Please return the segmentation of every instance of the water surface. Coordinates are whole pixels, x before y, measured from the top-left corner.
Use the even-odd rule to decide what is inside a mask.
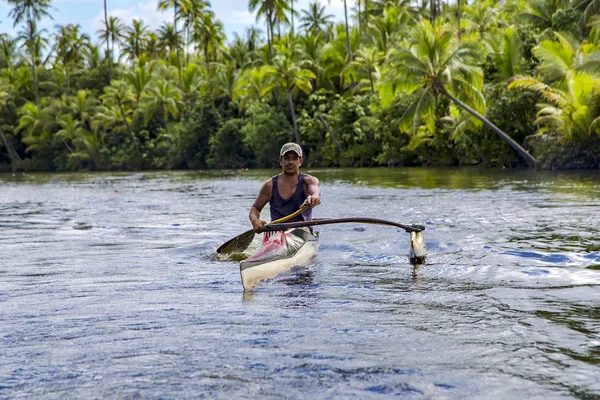
[[[106,173],[0,175],[0,398],[358,398],[548,398],[600,398],[600,175],[596,172],[551,173],[534,170],[416,169],[338,169],[309,171],[321,178],[324,203],[313,212],[316,217],[376,217],[403,223],[426,224],[427,264],[413,267],[408,260],[408,233],[382,225],[329,225],[320,227],[321,249],[311,266],[298,267],[258,286],[254,292],[243,294],[237,262],[218,259],[214,251],[221,243],[248,229],[247,212],[262,182],[277,171]]]

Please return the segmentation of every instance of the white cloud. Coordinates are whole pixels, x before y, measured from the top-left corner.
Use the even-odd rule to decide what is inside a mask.
[[[343,9],[344,5],[344,4],[343,0],[331,0],[329,5],[328,0],[317,0],[318,3],[327,7],[331,9]],[[347,7],[350,8],[356,5],[356,0],[347,0]]]
[[[108,13],[109,17],[112,16],[118,17],[125,25],[130,25],[132,20],[135,19],[143,21],[145,25],[149,25],[152,29],[156,29],[166,21],[171,21],[173,16],[168,14],[170,13],[161,10],[157,10],[158,1],[154,0],[143,2],[139,2],[134,6],[127,8],[119,8],[111,10]],[[104,13],[102,10],[93,20],[93,32],[103,28]]]
[[[256,16],[252,14],[248,11],[238,11],[232,10],[230,11],[226,11],[217,17],[220,20],[225,24],[230,23],[246,23],[251,24],[256,21]]]

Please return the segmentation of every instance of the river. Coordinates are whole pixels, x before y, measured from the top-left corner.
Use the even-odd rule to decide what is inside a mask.
[[[247,212],[262,183],[277,170],[206,172],[0,174],[0,399],[63,398],[217,398],[306,399],[339,398],[374,399],[392,396],[413,399],[600,398],[600,174],[596,172],[560,172],[517,170],[404,168],[400,169],[333,169],[307,170],[320,178],[324,202],[314,210],[314,217],[373,217],[409,224],[424,224],[428,256],[425,265],[412,266],[408,259],[409,235],[390,226],[345,224],[320,226],[320,251],[311,265],[295,268],[259,285],[251,292],[243,293],[237,262],[215,256],[217,246],[248,229]]]

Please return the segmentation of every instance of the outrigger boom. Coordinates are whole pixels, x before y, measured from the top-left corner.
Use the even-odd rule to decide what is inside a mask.
[[[361,217],[353,217],[349,218],[339,218],[317,219],[309,221],[305,221],[286,223],[266,224],[260,230],[260,232],[283,231],[293,228],[340,223],[359,223],[374,224],[387,225],[401,228],[408,233],[414,232],[416,233],[424,231],[426,226],[420,225],[406,225],[390,221],[380,219]]]

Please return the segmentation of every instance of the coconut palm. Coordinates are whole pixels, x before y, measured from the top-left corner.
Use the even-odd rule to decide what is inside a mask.
[[[314,73],[305,67],[305,62],[296,62],[294,57],[298,51],[298,45],[288,42],[276,44],[277,54],[273,60],[273,65],[266,68],[265,73],[271,83],[269,90],[277,88],[285,91],[287,97],[293,124],[295,137],[298,144],[301,144],[295,114],[294,104],[292,96],[293,92],[300,90],[306,93],[310,93],[312,89],[311,79],[315,79]]]
[[[271,62],[272,58],[273,29],[276,0],[249,0],[248,7],[250,12],[256,12],[256,21],[260,20],[261,18],[265,18],[267,27],[267,34],[269,62]]]
[[[39,86],[37,74],[37,57],[40,50],[37,46],[37,37],[41,33],[37,31],[37,22],[44,17],[52,18],[49,12],[51,8],[51,0],[6,0],[10,4],[14,6],[8,15],[13,18],[14,26],[24,21],[26,22],[27,28],[26,30],[27,34],[26,40],[29,44],[29,48],[31,60],[31,65],[34,81],[35,99],[37,104],[39,104]]]
[[[96,169],[104,169],[100,161],[98,137],[96,137],[84,127],[82,122],[73,118],[72,114],[67,114],[62,116],[59,123],[61,129],[56,132],[55,136],[61,140],[66,144],[71,142],[74,146],[74,150],[71,152],[70,157],[80,160],[84,160],[91,159]]]
[[[109,80],[112,80],[113,70],[112,72],[113,64],[113,58],[115,43],[119,42],[123,36],[125,29],[125,25],[121,22],[119,18],[115,16],[112,16],[104,21],[105,29],[101,29],[96,32],[102,43],[106,43],[106,57],[108,61],[109,69]]]
[[[402,119],[402,126],[406,127],[411,120],[415,129],[421,125],[420,121],[425,120],[425,127],[430,132],[435,131],[435,117],[436,99],[441,95],[446,97],[462,109],[481,121],[519,153],[527,162],[535,164],[535,159],[510,137],[474,108],[484,109],[484,99],[480,91],[483,81],[483,75],[479,67],[474,66],[479,54],[477,47],[470,43],[461,43],[456,40],[449,27],[439,20],[434,25],[423,19],[416,26],[410,48],[399,52],[391,67],[396,70],[395,81],[386,84],[397,84],[409,92],[415,94],[417,99],[408,109]]]
[[[137,155],[139,156],[140,152],[139,145],[131,126],[132,115],[139,100],[137,100],[129,85],[124,80],[113,80],[110,85],[104,89],[104,93],[101,98],[105,108],[101,108],[96,118],[97,123],[102,124],[106,130],[110,126],[113,130],[116,126],[119,132],[118,124],[122,123],[125,127],[131,141],[134,146]]]
[[[82,63],[85,53],[85,49],[89,47],[90,41],[89,36],[80,32],[81,27],[77,25],[68,24],[70,25],[56,25],[57,32],[54,35],[55,43],[54,50],[58,59],[62,62],[65,73],[65,87],[67,94],[70,92],[70,81],[69,66]]]
[[[148,27],[144,25],[143,21],[135,19],[132,20],[132,25],[126,28],[124,33],[121,37],[121,42],[122,46],[119,58],[125,57],[129,62],[134,61],[139,59],[144,49],[149,32],[148,31]]]
[[[349,65],[349,69],[355,72],[360,76],[367,75],[370,86],[369,87],[373,94],[375,91],[375,86],[374,82],[380,75],[379,66],[382,58],[380,52],[374,47],[361,47],[357,52],[354,60]]]
[[[233,93],[233,100],[241,99],[241,106],[243,107],[249,99],[260,102],[270,90],[270,84],[268,81],[267,70],[267,66],[265,65],[260,67],[250,69],[245,71],[237,82],[237,85]]]
[[[179,86],[181,90],[183,87],[183,83],[181,73],[180,51],[180,47],[178,41],[179,37],[178,28],[178,23],[180,4],[180,0],[160,0],[158,4],[158,10],[168,10],[169,8],[173,8],[173,21],[174,37],[175,41],[174,46],[177,56],[177,66],[179,78]]]
[[[325,6],[321,6],[315,2],[309,4],[309,10],[302,10],[301,13],[302,15],[300,19],[302,23],[299,27],[304,29],[306,33],[313,32],[324,32],[328,31],[328,27],[332,24],[334,16],[331,14],[325,14],[326,11]]]
[[[166,79],[157,79],[145,92],[140,105],[144,111],[145,119],[147,123],[154,113],[161,113],[167,137],[171,137],[169,126],[169,115],[175,118],[179,115],[179,107],[181,103],[182,95],[180,89],[172,84]]]
[[[207,75],[209,83],[209,90],[212,94],[213,82],[212,84],[211,61],[211,54],[212,56],[212,61],[217,61],[217,49],[222,44],[224,39],[223,30],[223,26],[221,22],[214,19],[214,13],[205,13],[196,23],[194,26],[194,39],[199,43],[201,43],[204,53],[204,57]]]
[[[600,14],[600,0],[575,0],[572,5],[576,8],[583,10],[584,16],[583,14],[584,24],[590,22],[593,17]]]
[[[199,19],[203,16],[209,6],[208,2],[201,0],[180,0],[180,13],[183,20],[183,24],[185,31],[185,52],[186,66],[189,61],[189,54],[188,50],[191,44],[192,37],[191,33],[195,23]]]

